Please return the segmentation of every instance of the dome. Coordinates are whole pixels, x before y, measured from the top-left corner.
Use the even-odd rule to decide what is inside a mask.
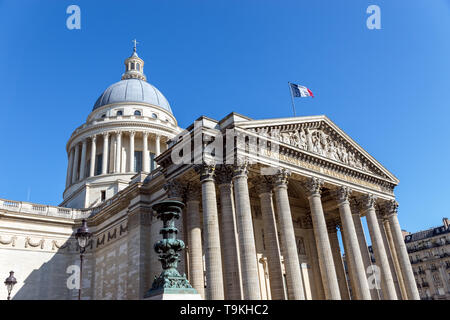
[[[116,103],[131,102],[146,103],[160,107],[172,113],[171,108],[167,100],[159,90],[144,80],[129,78],[131,79],[124,79],[109,86],[100,96],[97,100],[93,108],[93,110],[105,105]]]

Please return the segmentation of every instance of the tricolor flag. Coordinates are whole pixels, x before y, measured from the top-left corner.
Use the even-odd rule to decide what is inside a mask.
[[[314,96],[311,90],[303,86],[297,85],[298,84],[289,83],[291,90],[292,96],[295,97],[310,97],[308,96],[314,97]]]

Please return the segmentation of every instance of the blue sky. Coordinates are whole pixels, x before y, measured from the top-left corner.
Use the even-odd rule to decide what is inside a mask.
[[[84,122],[97,98],[106,87],[119,80],[124,68],[123,61],[132,51],[131,39],[138,38],[138,54],[146,61],[145,72],[149,81],[161,90],[169,101],[180,126],[185,127],[202,114],[219,120],[232,111],[257,119],[293,116],[287,81],[307,85],[315,94],[315,99],[296,99],[297,115],[326,115],[401,180],[396,192],[400,205],[399,218],[403,228],[413,231],[439,225],[443,216],[448,216],[450,137],[448,128],[450,76],[450,1],[441,0],[387,1],[372,0],[320,1],[231,0],[223,1],[24,1],[0,0],[0,67],[1,117],[0,198],[56,205],[61,202],[65,183],[67,159],[65,145],[73,130]],[[81,7],[81,30],[68,30],[66,9],[71,3]],[[381,30],[368,30],[366,9],[371,3],[381,7]]]

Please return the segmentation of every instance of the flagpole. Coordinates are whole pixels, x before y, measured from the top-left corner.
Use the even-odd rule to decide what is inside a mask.
[[[296,116],[295,107],[295,105],[293,97],[291,84],[288,80],[288,84],[290,92],[291,99],[293,111],[294,117]]]

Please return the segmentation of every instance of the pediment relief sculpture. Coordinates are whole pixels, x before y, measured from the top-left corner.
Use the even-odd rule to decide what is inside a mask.
[[[281,142],[298,148],[327,158],[344,164],[357,169],[382,176],[384,176],[381,172],[371,165],[369,161],[355,149],[349,146],[345,139],[340,136],[335,132],[325,126],[321,126],[317,128],[302,127],[295,129],[290,128],[284,129],[266,127],[257,129],[258,134],[265,134]]]

